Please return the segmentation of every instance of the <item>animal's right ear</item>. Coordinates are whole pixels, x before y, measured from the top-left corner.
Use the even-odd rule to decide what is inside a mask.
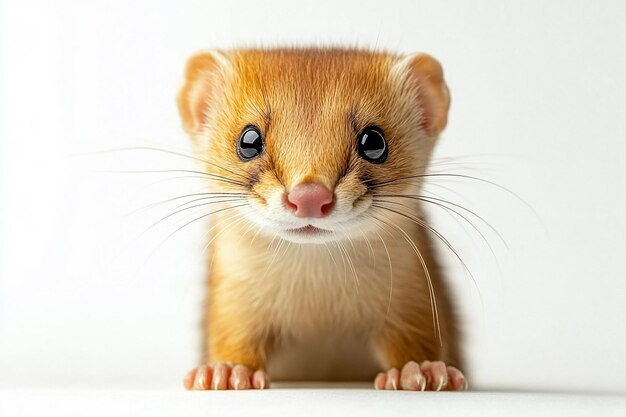
[[[184,83],[177,100],[183,126],[186,132],[193,137],[203,130],[211,105],[224,89],[226,68],[229,64],[227,59],[220,51],[208,51],[192,56],[188,61],[186,66]]]

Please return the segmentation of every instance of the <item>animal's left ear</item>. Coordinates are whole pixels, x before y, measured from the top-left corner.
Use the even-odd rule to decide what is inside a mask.
[[[445,128],[447,121],[447,116],[450,103],[450,96],[448,88],[443,77],[443,69],[439,62],[431,56],[426,54],[414,54],[405,57],[397,64],[406,84],[404,85],[411,89],[416,93],[418,101],[422,111],[422,127],[432,134],[437,135]]]

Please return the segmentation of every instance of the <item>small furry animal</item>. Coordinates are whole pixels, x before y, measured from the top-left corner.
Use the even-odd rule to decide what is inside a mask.
[[[205,311],[203,363],[187,375],[183,386],[194,390],[268,388],[271,380],[372,380],[376,389],[456,391],[467,389],[451,300],[432,247],[433,229],[424,221],[420,192],[434,145],[446,124],[450,99],[440,63],[426,54],[401,55],[350,49],[293,49],[207,51],[189,59],[178,103],[184,129],[191,136],[195,153],[210,184],[203,198],[211,210],[208,298]]]

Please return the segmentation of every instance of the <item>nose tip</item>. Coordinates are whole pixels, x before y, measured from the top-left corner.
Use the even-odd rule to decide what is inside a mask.
[[[317,183],[306,183],[296,185],[287,195],[287,206],[293,210],[296,217],[313,217],[320,218],[325,216],[331,211],[334,204],[334,197],[332,192],[324,185]]]

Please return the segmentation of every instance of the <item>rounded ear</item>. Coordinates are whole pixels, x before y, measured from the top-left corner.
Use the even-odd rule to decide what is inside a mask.
[[[228,62],[226,57],[219,51],[207,51],[193,56],[187,61],[184,84],[179,93],[177,101],[183,127],[189,135],[194,136],[202,131],[213,100],[224,88],[225,79],[224,70]]]
[[[436,59],[429,55],[420,53],[407,56],[398,63],[400,72],[410,88],[414,88],[422,111],[422,124],[425,129],[432,134],[437,135],[444,129],[447,123],[447,117],[450,104],[450,97],[448,88],[443,77],[443,70],[441,65]]]

